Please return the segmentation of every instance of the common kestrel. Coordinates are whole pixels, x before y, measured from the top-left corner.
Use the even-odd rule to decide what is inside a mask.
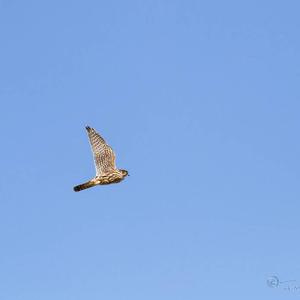
[[[105,185],[114,183],[118,183],[124,179],[128,175],[128,171],[116,168],[115,159],[115,155],[111,147],[107,145],[104,139],[94,129],[87,126],[86,128],[91,146],[93,154],[96,171],[96,176],[88,182],[78,185],[74,187],[74,191],[76,192],[92,187],[96,185]]]

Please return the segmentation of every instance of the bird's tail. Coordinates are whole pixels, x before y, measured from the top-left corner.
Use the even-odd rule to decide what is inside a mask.
[[[90,188],[94,186],[95,186],[95,182],[92,180],[91,180],[87,182],[76,186],[73,188],[75,192],[78,192],[85,189]]]

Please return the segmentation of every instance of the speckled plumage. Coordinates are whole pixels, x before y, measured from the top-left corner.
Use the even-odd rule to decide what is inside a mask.
[[[112,149],[98,133],[94,129],[87,126],[86,128],[91,146],[93,154],[96,171],[96,176],[88,182],[75,186],[73,190],[77,192],[97,185],[104,185],[121,182],[129,173],[125,170],[121,170],[116,168],[115,159],[115,155]]]

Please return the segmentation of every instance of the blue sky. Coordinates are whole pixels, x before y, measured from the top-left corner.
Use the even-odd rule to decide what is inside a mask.
[[[281,281],[296,280],[290,287],[300,287],[299,226],[299,187],[300,167],[299,116],[300,104],[299,15],[300,5],[298,1],[180,1],[176,0],[114,1],[73,1],[1,0],[0,5],[0,124],[1,144],[0,203],[0,300],[67,300],[104,299],[108,300],[225,299],[285,299],[299,297],[300,291],[287,290],[286,283],[272,289],[265,282],[271,276],[277,276]],[[129,170],[131,176],[118,185],[98,187],[78,193],[73,192],[72,187],[94,176],[94,167],[84,125],[95,127],[116,151],[118,167]]]

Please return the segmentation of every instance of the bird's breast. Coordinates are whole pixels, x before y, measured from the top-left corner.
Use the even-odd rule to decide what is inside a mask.
[[[122,181],[123,177],[119,175],[121,174],[115,173],[110,173],[112,174],[103,175],[97,178],[98,184],[103,185],[115,183]]]

